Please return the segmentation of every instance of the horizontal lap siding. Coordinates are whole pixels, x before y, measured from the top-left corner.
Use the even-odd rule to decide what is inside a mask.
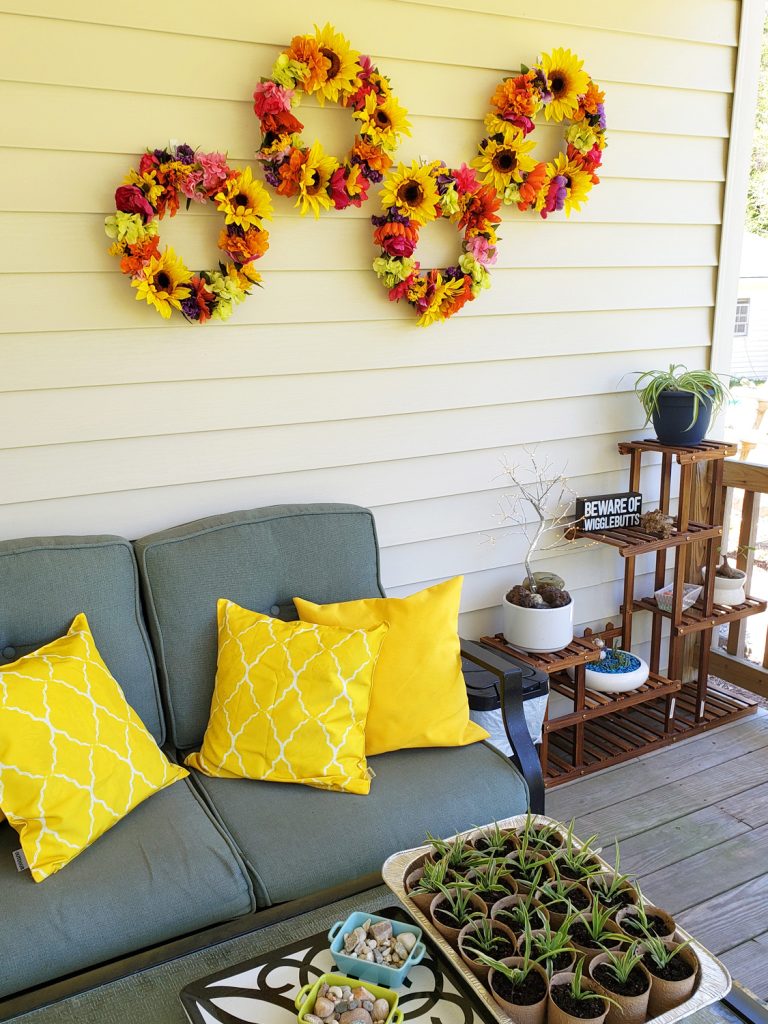
[[[642,431],[642,413],[631,395],[631,370],[676,361],[705,367],[709,358],[739,11],[736,0],[652,0],[631,7],[608,0],[552,1],[544,11],[517,0],[330,0],[309,17],[303,0],[243,7],[235,22],[211,23],[203,0],[126,8],[84,0],[0,0],[0,95],[5,113],[0,156],[0,339],[4,366],[0,386],[0,535],[110,531],[134,535],[221,510],[282,501],[343,500],[371,506],[380,525],[384,582],[396,595],[450,574],[464,574],[464,627],[474,633],[495,626],[498,595],[519,576],[522,537],[494,519],[504,487],[502,460],[524,458],[523,445],[539,444],[585,494],[622,488],[626,467],[615,441]],[[269,252],[260,263],[265,285],[224,324],[196,330],[139,305],[108,254],[102,224],[116,186],[143,148],[178,137],[206,149],[224,149],[239,167],[250,161],[259,140],[249,94],[293,33],[310,29],[312,20],[330,20],[379,62],[414,122],[398,156],[440,158],[453,165],[472,159],[492,88],[504,72],[557,45],[574,48],[606,91],[610,132],[603,179],[580,214],[546,221],[505,209],[492,289],[447,324],[417,331],[409,310],[390,304],[371,271],[370,214],[376,206],[303,221],[288,201],[276,200]],[[622,564],[612,551],[569,548],[542,561],[567,576],[582,623],[616,614]],[[213,264],[220,219],[210,205],[163,225],[162,235],[193,267]],[[303,103],[306,135],[341,153],[352,135],[347,112]],[[422,261],[450,262],[456,238],[437,227],[424,231]],[[543,124],[534,135],[542,159],[556,153],[561,130]],[[658,471],[651,465],[642,482],[651,495]]]

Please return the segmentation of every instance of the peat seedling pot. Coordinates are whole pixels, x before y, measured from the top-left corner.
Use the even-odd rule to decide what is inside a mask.
[[[567,885],[569,906],[562,900],[549,900],[546,894],[540,890],[536,892],[535,896],[548,910],[551,926],[556,930],[573,911],[584,912],[588,910],[592,903],[592,898],[589,892],[583,885],[574,882]]]
[[[601,953],[590,962],[589,969],[591,978],[602,986],[619,1005],[618,1007],[609,1004],[606,1024],[643,1024],[646,1018],[651,986],[651,976],[642,963],[635,966],[629,978],[626,986],[622,986],[607,968],[610,963],[609,954]]]
[[[460,933],[467,921],[456,921],[451,913],[447,895],[442,893],[434,897],[430,906],[429,916],[436,928],[454,948],[458,948],[458,941]],[[474,912],[478,913],[480,917],[487,917],[488,909],[485,903],[475,894],[469,894],[469,902]],[[448,891],[453,895],[457,894],[459,890],[454,889]]]
[[[575,974],[571,972],[561,972],[554,975],[550,981],[548,1001],[548,1024],[583,1024],[587,1021],[591,1024],[602,1024],[606,1017],[610,1005],[603,998],[599,998],[601,1009],[599,1013],[591,1017],[587,1016],[585,1012],[577,1012],[585,1005],[569,995],[570,986]],[[594,992],[596,997],[601,997],[601,990],[599,985],[587,977],[582,977],[581,985],[583,990]],[[592,1000],[586,1006],[591,1007]]]
[[[647,903],[644,908],[650,932],[656,937],[670,941],[674,937],[676,930],[676,923],[673,917],[664,910]],[[615,919],[620,931],[634,939],[641,940],[644,933],[638,922],[633,928],[632,921],[637,921],[638,911],[636,906],[627,906],[617,912]]]
[[[484,926],[488,926],[494,931],[494,937],[500,940],[503,944],[484,952],[494,959],[505,961],[509,957],[514,957],[517,951],[517,942],[514,932],[502,922],[494,920],[474,921],[464,926],[459,934],[458,945],[460,955],[470,969],[483,983],[487,983],[490,967],[475,959],[476,948],[471,945],[471,936]]]
[[[695,990],[698,967],[698,959],[689,945],[681,949],[668,966],[663,976],[658,967],[646,951],[643,961],[649,972],[652,980],[649,1004],[649,1015],[654,1017],[678,1006],[689,998]],[[667,941],[663,944],[669,949],[675,949],[675,943]]]
[[[577,952],[569,952],[559,953],[552,964],[549,960],[543,962],[546,970],[547,964],[551,967],[552,973],[565,972],[571,971],[575,966],[577,958]],[[537,946],[536,939],[541,936],[542,938],[547,933],[542,929],[535,929],[531,933],[533,944],[533,954],[536,958],[544,954],[545,950]]]
[[[494,1000],[518,1024],[544,1024],[547,1010],[548,982],[546,973],[540,965],[534,963],[521,987],[515,988],[505,976],[492,968],[489,974],[489,989]],[[502,961],[506,966],[520,968],[524,967],[524,959],[512,956]]]
[[[605,934],[600,942],[593,942],[587,931],[586,926],[592,919],[592,913],[584,913],[579,915],[569,929],[570,940],[573,946],[584,958],[585,971],[592,959],[607,949],[614,951],[618,951],[620,947],[617,943],[605,941]],[[611,927],[611,922],[608,922],[607,931],[617,933],[617,926]]]
[[[514,908],[521,907],[525,904],[527,898],[519,895],[507,897],[495,903],[491,911],[491,920],[498,920],[505,924],[516,934],[521,934],[524,929],[511,915]],[[537,928],[549,923],[549,914],[546,908],[541,905],[539,901],[534,898],[530,904],[531,928]]]

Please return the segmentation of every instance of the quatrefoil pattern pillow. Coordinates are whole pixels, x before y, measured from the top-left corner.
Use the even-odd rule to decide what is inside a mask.
[[[98,652],[85,615],[78,614],[66,635],[0,669],[0,807],[18,834],[34,880],[39,883],[62,868],[145,799],[188,774],[186,770],[169,762],[132,708]]]
[[[373,671],[388,627],[384,625],[371,630],[323,626],[301,622],[285,622],[244,609],[222,598],[218,603],[218,665],[209,721],[200,752],[189,755],[185,763],[210,776],[305,784],[313,787],[363,794],[369,793],[370,781],[365,755],[365,727],[370,702]]]

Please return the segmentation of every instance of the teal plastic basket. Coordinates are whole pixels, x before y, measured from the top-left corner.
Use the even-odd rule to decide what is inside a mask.
[[[400,987],[411,968],[419,964],[427,952],[422,940],[422,931],[418,926],[362,912],[354,912],[344,921],[338,921],[333,925],[328,934],[331,952],[339,969],[361,980],[394,988]],[[368,919],[373,923],[384,921],[390,923],[395,937],[407,932],[416,936],[416,942],[404,964],[397,968],[362,960],[344,953],[344,935],[363,925]]]

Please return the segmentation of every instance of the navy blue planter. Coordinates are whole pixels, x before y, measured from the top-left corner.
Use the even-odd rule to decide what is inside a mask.
[[[700,400],[695,422],[691,425],[694,412],[694,395],[684,391],[664,390],[658,395],[658,409],[651,416],[658,440],[663,444],[675,446],[693,446],[699,444],[704,438],[710,425],[712,410],[712,399]]]

